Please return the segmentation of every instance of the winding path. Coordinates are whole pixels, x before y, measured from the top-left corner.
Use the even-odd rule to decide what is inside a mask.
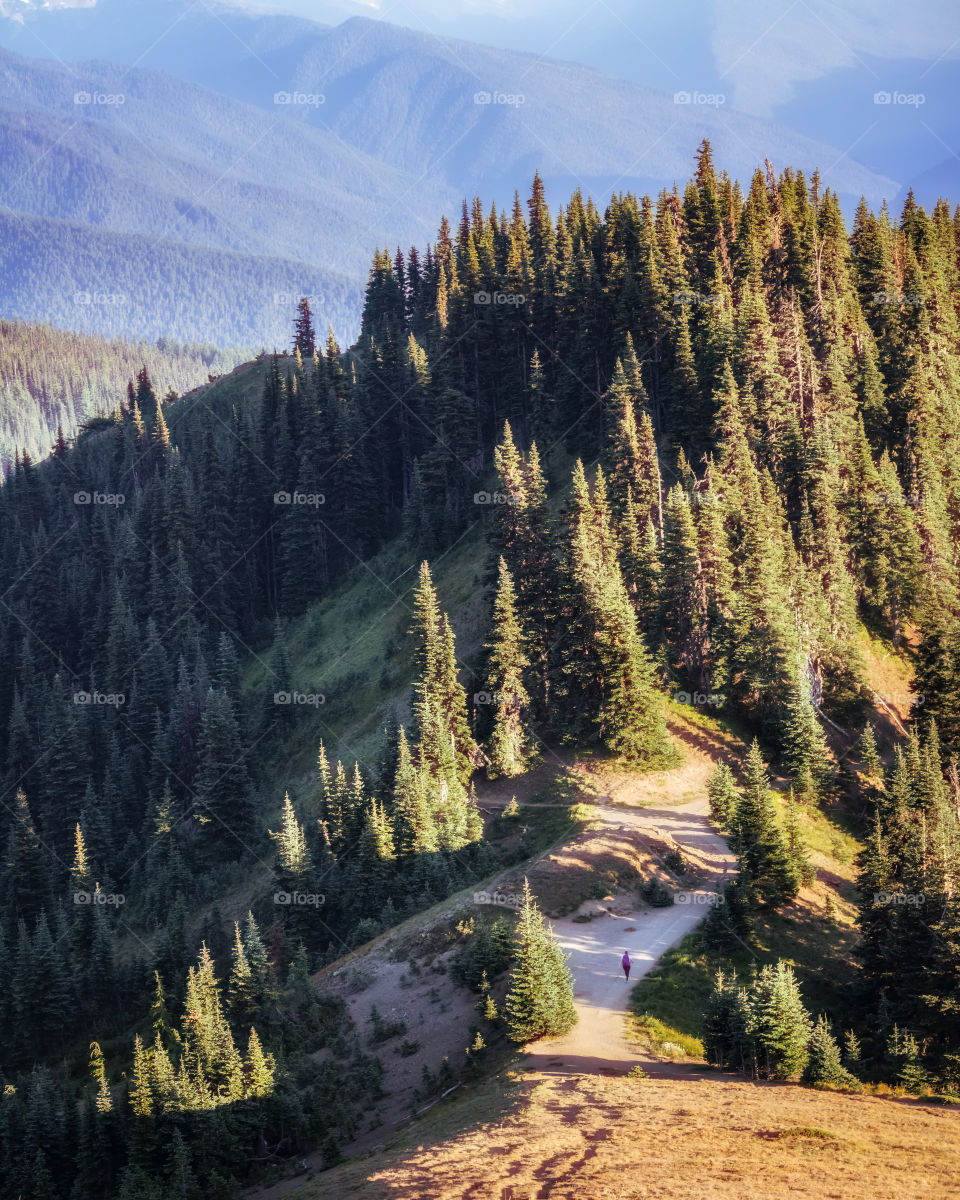
[[[667,950],[677,945],[704,918],[715,893],[715,883],[732,869],[734,861],[725,841],[709,824],[706,798],[700,797],[680,807],[623,809],[596,804],[608,829],[624,828],[671,836],[680,847],[695,851],[709,861],[712,877],[694,890],[678,893],[678,902],[669,907],[645,909],[625,914],[608,913],[584,924],[568,917],[553,921],[553,929],[569,958],[579,1021],[571,1033],[560,1039],[538,1041],[528,1048],[527,1066],[547,1073],[577,1070],[622,1072],[637,1061],[637,1051],[626,1042],[624,1018],[632,985],[650,971]],[[625,948],[633,961],[628,985],[619,962]]]

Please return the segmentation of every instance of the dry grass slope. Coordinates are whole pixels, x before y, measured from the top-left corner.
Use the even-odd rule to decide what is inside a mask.
[[[525,1077],[522,1102],[508,1115],[477,1123],[460,1134],[426,1144],[426,1128],[412,1135],[406,1147],[337,1168],[293,1193],[289,1200],[627,1200],[777,1200],[788,1197],[837,1200],[954,1200],[960,1192],[960,1112],[914,1103],[826,1093],[790,1085],[752,1084],[717,1076],[636,1080],[626,1077],[537,1075]]]

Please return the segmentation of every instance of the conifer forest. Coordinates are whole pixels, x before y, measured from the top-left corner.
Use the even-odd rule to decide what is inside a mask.
[[[383,1096],[383,1051],[352,1028],[342,999],[313,984],[314,973],[436,904],[516,863],[491,835],[482,792],[573,749],[645,774],[679,762],[671,706],[712,705],[748,748],[710,777],[711,817],[738,862],[703,930],[721,969],[704,1015],[706,1058],[728,1072],[841,1086],[884,1081],[947,1097],[960,1091],[960,213],[946,202],[849,209],[817,175],[768,166],[737,182],[703,141],[686,183],[652,196],[617,190],[606,203],[578,191],[549,207],[539,173],[505,210],[479,196],[443,220],[429,243],[374,253],[355,344],[338,345],[320,304],[289,303],[290,345],[265,349],[230,381],[189,390],[223,362],[199,347],[175,350],[173,366],[202,377],[158,382],[164,359],[139,363],[99,407],[77,403],[43,454],[18,442],[0,497],[0,1200],[226,1200],[316,1150],[334,1164]],[[843,814],[858,839],[856,986],[843,994],[842,1027],[805,1008],[789,963],[738,976],[722,960],[811,881],[809,853],[793,819],[778,820],[769,797],[774,778],[795,807]],[[388,648],[382,693],[364,692],[352,719],[375,730],[358,758],[326,726],[335,697],[302,697],[296,646],[321,606],[353,582],[404,607],[404,638]],[[456,959],[456,971],[518,1045],[575,1023],[570,974],[528,887],[518,918],[506,914]],[[885,741],[864,657],[868,643],[911,663],[908,722]],[[443,587],[445,563],[471,546],[477,637]],[[350,649],[326,615],[316,629],[332,662]],[[488,986],[509,967],[513,984],[504,1006]]]

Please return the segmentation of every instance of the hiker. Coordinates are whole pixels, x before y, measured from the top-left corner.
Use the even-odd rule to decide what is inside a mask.
[[[621,960],[621,964],[627,981],[629,981],[631,962],[629,954],[627,950],[625,950]]]

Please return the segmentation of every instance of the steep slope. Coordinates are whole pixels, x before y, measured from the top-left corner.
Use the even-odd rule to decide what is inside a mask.
[[[546,1072],[517,1078],[507,1071],[460,1102],[429,1111],[396,1146],[321,1175],[289,1195],[292,1200],[500,1200],[504,1197],[548,1196],[553,1200],[608,1196],[631,1200],[682,1200],[697,1194],[716,1200],[759,1200],[835,1196],[895,1200],[923,1195],[931,1200],[953,1200],[960,1163],[956,1149],[958,1114],[925,1106],[901,1105],[875,1098],[831,1095],[791,1086],[762,1085],[690,1075],[642,1080],[584,1075],[572,1078]]]
[[[836,149],[799,136],[780,126],[728,110],[724,104],[678,102],[675,96],[574,65],[427,35],[356,17],[333,30],[299,63],[295,81],[302,90],[322,83],[327,99],[321,118],[357,147],[408,169],[442,149],[440,168],[447,182],[462,188],[469,179],[502,191],[537,164],[550,185],[562,192],[580,183],[602,194],[618,187],[666,187],[682,177],[690,153],[705,136],[711,140],[733,173],[745,178],[767,157],[790,161],[807,170],[821,166],[828,184],[847,196],[863,192],[878,199],[890,183],[848,160]]]
[[[213,345],[180,345],[167,339],[152,343],[122,341],[64,331],[45,326],[0,320],[0,475],[11,469],[17,452],[27,452],[34,462],[51,452],[59,425],[68,440],[83,422],[113,411],[128,382],[145,367],[162,395],[172,388],[181,393],[236,365],[236,356],[220,353]]]

